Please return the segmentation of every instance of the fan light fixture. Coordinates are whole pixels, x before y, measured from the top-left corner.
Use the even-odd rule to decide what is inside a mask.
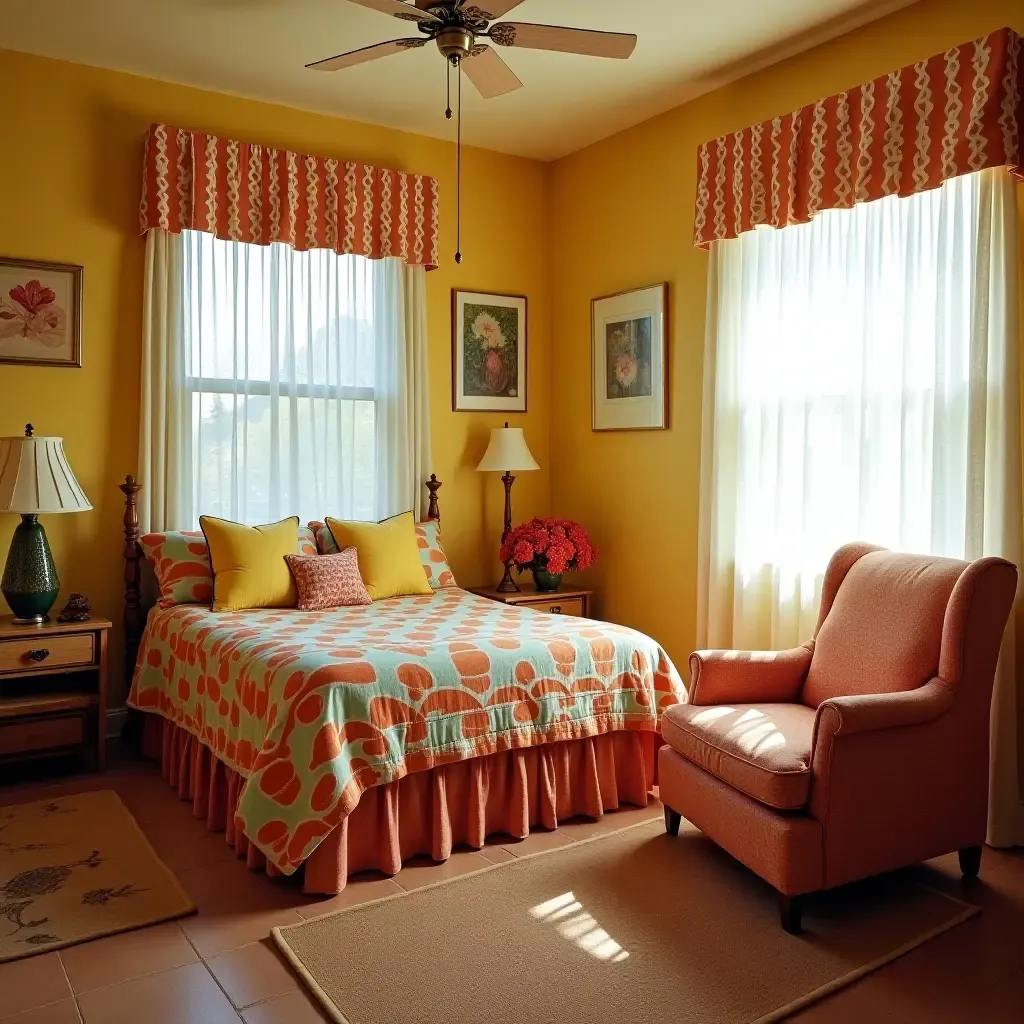
[[[416,0],[415,5],[399,0],[348,0],[354,3],[416,24],[421,36],[395,39],[344,53],[309,64],[307,68],[322,71],[335,71],[434,42],[448,63],[448,102],[446,117],[451,120],[450,75],[452,68],[458,73],[457,168],[458,213],[456,263],[461,263],[461,74],[463,70],[484,99],[493,98],[521,88],[523,84],[494,48],[478,40],[487,39],[498,46],[537,49],[626,60],[633,53],[637,40],[636,35],[538,24],[505,22],[489,24],[521,4],[524,0],[480,0],[480,4],[462,0]]]

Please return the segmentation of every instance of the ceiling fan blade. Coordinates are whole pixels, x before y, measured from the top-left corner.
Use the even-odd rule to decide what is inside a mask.
[[[472,50],[469,57],[463,59],[461,67],[483,98],[493,98],[521,88],[523,84],[496,51],[490,47],[480,44]]]
[[[404,50],[421,47],[426,44],[428,38],[403,38],[380,43],[348,52],[306,65],[307,68],[319,71],[334,71],[381,58]]]
[[[404,0],[350,0],[350,2],[394,16],[401,19],[411,21],[436,22],[440,20],[435,15],[404,2]]]
[[[504,16],[513,9],[522,4],[525,0],[461,0],[460,9],[464,15],[474,14],[488,21],[494,20]],[[427,4],[432,0],[426,0]]]
[[[616,33],[538,24],[512,23],[501,23],[490,27],[489,34],[491,40],[499,45],[564,52],[621,59],[627,58],[633,53],[637,40],[636,34]]]
[[[514,8],[520,5],[525,0],[457,0],[456,5],[464,16],[483,18],[486,22],[502,17]],[[416,7],[428,11],[431,7],[443,5],[445,0],[415,0]],[[447,0],[450,5],[452,0]]]

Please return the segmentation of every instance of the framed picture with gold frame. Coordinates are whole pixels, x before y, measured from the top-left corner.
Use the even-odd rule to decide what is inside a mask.
[[[668,284],[661,284],[592,299],[592,430],[597,431],[622,430],[659,430],[668,428]]]
[[[81,266],[0,257],[0,363],[82,367],[82,344],[81,335],[82,313],[83,271]]]

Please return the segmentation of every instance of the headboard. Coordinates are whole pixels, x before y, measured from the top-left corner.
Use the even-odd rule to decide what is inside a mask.
[[[142,486],[130,473],[119,488],[125,496],[125,509],[123,518],[124,538],[123,558],[124,564],[124,587],[123,622],[125,641],[125,685],[130,685],[134,672],[138,651],[148,612],[156,600],[155,579],[151,581],[144,579],[144,574],[152,575],[139,544],[140,534],[137,495]],[[438,491],[443,484],[432,474],[425,484],[429,495],[427,518],[440,522]]]

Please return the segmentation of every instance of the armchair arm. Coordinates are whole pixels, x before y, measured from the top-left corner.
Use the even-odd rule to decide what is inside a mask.
[[[965,719],[956,706],[955,689],[939,677],[914,690],[830,698],[818,706],[811,746],[811,785],[808,812],[824,829],[825,888],[936,855],[938,851],[978,844],[985,833],[988,760],[965,731]]]
[[[952,707],[954,700],[954,689],[938,677],[922,686],[908,691],[868,694],[830,698],[818,706],[815,724],[813,746],[829,741],[832,737],[903,726],[921,725],[938,718]]]
[[[708,650],[692,652],[689,659],[691,678],[688,703],[704,706],[731,703],[791,703],[796,701],[810,665],[813,648],[813,640],[799,647],[782,651],[744,651]]]

